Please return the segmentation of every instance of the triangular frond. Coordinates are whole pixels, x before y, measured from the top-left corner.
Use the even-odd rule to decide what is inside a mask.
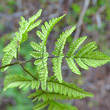
[[[83,42],[87,37],[83,37],[81,38],[80,38],[75,41],[71,44],[69,52],[68,51],[66,60],[68,64],[68,65],[72,71],[73,72],[77,74],[80,74],[80,72],[74,61],[75,60],[78,65],[82,68],[87,70],[88,69],[90,68],[87,66],[95,67],[103,65],[110,61],[110,57],[98,51],[95,51],[97,47],[95,42],[91,42],[85,45],[77,52],[78,48]]]

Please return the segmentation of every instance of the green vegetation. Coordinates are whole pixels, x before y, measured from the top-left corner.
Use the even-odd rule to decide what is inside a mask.
[[[20,50],[22,49],[22,45],[21,44],[28,40],[28,32],[40,25],[41,21],[42,20],[38,20],[41,14],[42,10],[39,10],[38,13],[31,17],[27,20],[26,21],[24,17],[21,17],[21,21],[19,22],[20,26],[19,31],[15,33],[15,36],[10,42],[3,50],[5,53],[2,60],[2,67],[0,67],[1,71],[3,72],[9,68],[13,65],[18,65],[24,70],[27,75],[19,74],[14,74],[6,75],[4,82],[4,91],[5,91],[9,88],[19,87],[21,90],[21,88],[26,89],[32,87],[30,88],[34,91],[28,97],[33,99],[33,101],[39,100],[37,101],[39,101],[34,108],[34,110],[39,110],[44,108],[48,106],[48,110],[62,110],[60,109],[69,110],[77,110],[77,108],[72,106],[63,104],[59,102],[59,98],[60,100],[71,99],[82,99],[86,97],[93,97],[94,95],[90,93],[85,91],[74,84],[73,83],[69,83],[63,80],[61,69],[62,61],[64,59],[66,60],[68,65],[72,72],[76,74],[80,75],[81,73],[76,64],[76,63],[82,68],[88,71],[89,67],[89,66],[94,67],[100,66],[105,64],[110,61],[110,57],[101,52],[96,50],[97,48],[96,44],[95,42],[91,42],[83,46],[79,49],[80,45],[88,38],[86,36],[79,38],[70,45],[69,50],[66,55],[64,55],[63,50],[66,43],[67,38],[70,36],[75,29],[75,26],[63,32],[62,33],[55,43],[55,49],[52,53],[51,57],[47,51],[46,42],[47,44],[47,39],[55,24],[59,22],[65,15],[62,16],[57,18],[53,18],[48,22],[44,22],[44,25],[41,26],[41,31],[37,30],[36,32],[37,36],[42,40],[40,42],[36,41],[36,42],[31,41],[28,51],[29,51],[28,55],[29,55],[25,61],[20,61],[19,56]],[[50,58],[52,59],[54,75],[49,77],[48,74],[48,69],[47,62]],[[31,65],[27,65],[27,69],[25,68],[23,64],[26,63],[31,62],[34,61],[34,64],[36,68],[32,71],[28,70],[30,69]],[[12,62],[13,58],[16,59],[16,62]],[[31,51],[30,47],[32,47],[35,51]],[[34,57],[30,61],[30,56]],[[21,95],[21,99],[23,98]]]

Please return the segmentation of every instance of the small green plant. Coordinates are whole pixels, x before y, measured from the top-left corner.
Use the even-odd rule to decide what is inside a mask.
[[[23,17],[21,17],[21,21],[19,22],[20,26],[19,31],[15,33],[15,38],[14,36],[12,40],[3,50],[5,53],[2,60],[2,67],[0,67],[0,68],[2,72],[6,70],[9,66],[16,65],[16,64],[20,65],[23,69],[30,77],[20,75],[16,74],[12,75],[7,75],[4,81],[4,91],[8,89],[8,88],[12,88],[16,87],[23,88],[25,89],[30,87],[36,91],[32,93],[27,97],[32,98],[33,98],[33,102],[34,101],[38,100],[39,102],[34,108],[34,110],[39,110],[44,108],[48,105],[48,110],[77,110],[77,108],[72,106],[63,104],[57,101],[57,100],[62,99],[60,100],[69,99],[81,99],[87,97],[93,97],[93,94],[86,92],[82,89],[72,83],[65,82],[62,77],[61,67],[62,63],[62,59],[66,60],[69,67],[74,73],[80,75],[81,73],[78,68],[76,64],[76,63],[82,68],[88,71],[89,67],[89,66],[94,67],[100,66],[105,64],[110,61],[110,57],[96,50],[97,47],[95,42],[91,42],[85,45],[81,48],[78,50],[79,46],[85,41],[87,37],[86,36],[79,38],[70,45],[69,50],[65,56],[63,53],[64,46],[65,44],[67,39],[72,33],[75,29],[75,26],[66,31],[62,33],[55,43],[55,49],[52,53],[53,57],[52,55],[51,57],[47,51],[46,45],[47,39],[54,25],[62,19],[65,15],[62,16],[57,18],[54,18],[48,22],[45,22],[41,27],[41,31],[37,30],[36,32],[37,36],[42,40],[38,43],[34,42],[29,43],[34,50],[34,51],[30,52],[30,54],[33,58],[32,60],[22,61],[19,60],[19,54],[21,46],[22,43],[27,40],[28,36],[28,32],[40,25],[41,21],[42,20],[36,20],[40,17],[42,10],[39,10],[38,13],[31,17],[30,17],[28,21]],[[34,64],[38,70],[33,74],[29,71],[22,65],[25,63],[31,62],[34,61]],[[48,75],[48,71],[47,62],[48,58],[52,59],[53,66],[54,76],[49,77]],[[11,63],[11,62],[14,57],[18,61]]]

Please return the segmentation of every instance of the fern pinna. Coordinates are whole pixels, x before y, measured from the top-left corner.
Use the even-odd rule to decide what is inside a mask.
[[[61,33],[60,37],[58,39],[55,43],[55,49],[52,53],[53,57],[50,57],[48,51],[47,53],[46,45],[47,39],[51,31],[55,24],[59,22],[65,15],[62,16],[57,18],[54,18],[48,22],[44,22],[44,25],[41,26],[41,31],[37,30],[36,32],[37,36],[41,39],[41,42],[37,43],[32,41],[30,44],[34,51],[30,52],[30,54],[33,58],[32,60],[26,61],[20,61],[18,56],[20,49],[21,43],[22,43],[27,40],[28,36],[28,32],[40,25],[41,21],[42,20],[36,20],[40,17],[42,10],[39,10],[38,13],[31,17],[27,20],[26,21],[24,17],[21,17],[21,21],[19,22],[20,26],[19,31],[15,33],[15,38],[14,36],[12,40],[3,50],[5,53],[2,60],[2,67],[0,67],[1,71],[5,71],[8,67],[16,64],[20,65],[27,74],[30,75],[30,78],[25,77],[21,75],[16,74],[12,75],[7,75],[4,81],[4,91],[8,89],[8,88],[12,88],[17,87],[25,89],[29,87],[31,87],[31,89],[35,89],[36,91],[30,94],[28,97],[33,99],[33,102],[37,100],[41,102],[32,109],[37,110],[39,110],[44,108],[48,105],[48,110],[63,110],[61,109],[68,110],[78,110],[77,108],[72,106],[63,104],[57,101],[57,100],[74,99],[81,99],[87,97],[93,97],[93,94],[86,92],[82,89],[75,85],[76,84],[66,82],[63,80],[62,75],[61,69],[62,61],[64,58],[66,60],[68,65],[72,72],[76,74],[80,75],[81,73],[77,66],[77,65],[86,70],[88,70],[89,66],[94,67],[100,66],[105,64],[110,61],[110,57],[101,52],[96,50],[97,48],[96,44],[95,42],[91,42],[83,46],[79,49],[80,45],[88,38],[86,36],[82,37],[79,38],[70,45],[69,50],[66,55],[63,54],[63,50],[66,43],[67,38],[70,36],[75,29],[75,26]],[[23,65],[23,63],[26,63],[34,60],[34,65],[35,65],[37,69],[36,73],[38,74],[36,76],[29,72]],[[48,74],[48,69],[47,62],[48,58],[52,58],[54,76],[49,77]],[[17,62],[11,63],[11,62],[13,58],[17,58]]]

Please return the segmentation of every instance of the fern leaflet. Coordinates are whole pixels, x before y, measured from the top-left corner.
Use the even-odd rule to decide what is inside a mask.
[[[60,16],[62,17],[54,18],[53,19],[49,21],[49,23],[47,22],[43,23],[45,24],[41,26],[42,32],[38,31],[37,30],[37,35],[42,39],[42,43],[40,43],[40,45],[36,43],[32,42],[31,41],[31,46],[38,52],[31,52],[31,54],[34,58],[38,59],[36,58],[42,58],[40,59],[35,61],[34,64],[37,65],[37,68],[39,79],[41,82],[42,89],[45,90],[46,88],[46,82],[48,75],[47,61],[48,59],[49,54],[46,52],[46,44],[47,38],[49,35],[54,25],[64,17],[65,16]]]
[[[75,99],[78,98],[76,99],[81,99],[87,97],[92,97],[94,96],[90,93],[86,92],[82,89],[78,87],[74,84],[70,83],[68,83],[64,81],[61,83],[60,83],[57,81],[52,80],[48,80],[47,83],[47,90],[52,93],[57,93],[58,94],[65,95],[64,98],[65,96],[71,99],[71,97]],[[36,88],[37,89],[39,88],[40,84],[38,80],[30,79],[27,78],[19,75],[10,75],[6,77],[4,83],[4,87],[5,85],[4,90],[5,90],[9,88],[18,87],[27,89],[26,88],[30,86],[31,86],[32,89]],[[41,98],[39,99],[43,98],[44,99],[48,97],[46,97],[44,98],[41,93]],[[54,97],[55,94],[53,94]]]
[[[28,34],[28,32],[35,28],[36,27],[41,23],[41,20],[38,20],[36,23],[35,21],[40,17],[42,10],[39,10],[37,14],[29,18],[29,21],[25,20],[25,18],[23,17],[21,17],[21,21],[19,23],[20,25],[19,32],[16,32],[15,34],[16,38],[15,36],[12,41],[11,40],[10,44],[9,44],[2,50],[6,53],[5,54],[2,60],[2,64],[3,66],[11,63],[11,62],[14,56],[16,59],[17,53],[17,49],[18,47],[20,51],[20,44],[26,40],[27,40]],[[9,67],[5,67],[7,68],[2,69],[2,71],[4,71]],[[9,57],[8,55],[9,53]]]
[[[53,65],[53,70],[55,74],[53,74],[57,77],[55,78],[58,78],[59,82],[62,83],[62,78],[61,69],[61,65],[63,57],[64,57],[63,52],[64,46],[66,42],[66,40],[72,33],[75,29],[75,26],[71,28],[72,29],[67,30],[60,35],[60,39],[59,37],[56,43],[55,42],[56,47],[54,53],[53,51],[53,55],[57,56],[57,57],[52,59]]]
[[[98,51],[95,51],[97,47],[95,42],[91,42],[85,45],[76,53],[76,52],[78,48],[83,42],[87,37],[83,37],[81,38],[80,38],[73,42],[70,46],[70,48],[67,54],[67,57],[70,57],[68,58],[66,58],[66,60],[68,64],[68,65],[72,71],[73,72],[80,75],[81,74],[79,70],[74,61],[75,60],[78,65],[82,68],[87,70],[88,69],[90,68],[87,66],[95,67],[103,65],[110,61],[110,57]]]

